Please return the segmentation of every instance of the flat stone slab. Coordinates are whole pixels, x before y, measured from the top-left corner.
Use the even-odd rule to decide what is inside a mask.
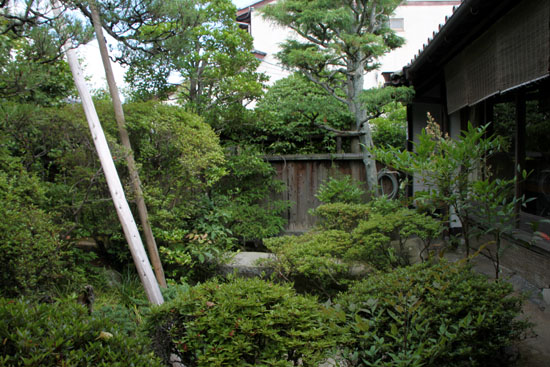
[[[265,262],[276,259],[275,255],[271,253],[255,252],[239,252],[227,264],[223,264],[219,268],[220,273],[224,275],[235,273],[241,276],[248,277],[259,277],[263,275],[270,275],[273,271],[273,269],[266,265]]]

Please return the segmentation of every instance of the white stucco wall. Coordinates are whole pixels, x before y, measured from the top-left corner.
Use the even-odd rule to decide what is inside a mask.
[[[445,16],[452,14],[453,5],[443,4],[435,2],[428,4],[422,1],[422,5],[412,3],[399,6],[396,10],[392,18],[400,18],[404,19],[404,30],[395,32],[406,40],[404,45],[400,48],[392,51],[380,59],[381,65],[380,69],[367,75],[365,83],[365,88],[375,87],[384,83],[381,73],[388,71],[393,72],[399,71],[412,60],[415,55],[423,48],[423,44],[427,43],[429,37],[431,38],[434,31],[438,30],[440,24],[445,23]]]
[[[428,1],[412,2],[398,7],[393,18],[404,18],[404,30],[396,33],[406,39],[406,43],[402,48],[395,50],[381,58],[382,65],[378,71],[369,73],[365,79],[365,88],[375,87],[383,84],[384,80],[381,74],[384,71],[400,71],[402,67],[409,63],[414,56],[432,34],[433,31],[438,29],[439,24],[444,23],[446,15],[451,15],[453,6],[449,2]],[[276,25],[264,19],[258,9],[252,8],[251,33],[254,39],[254,49],[267,53],[259,69],[271,77],[269,85],[278,80],[290,74],[285,70],[279,65],[275,55],[279,50],[279,44],[289,37],[300,38],[288,29]]]
[[[254,41],[254,49],[268,54],[263,59],[258,70],[267,74],[270,78],[268,84],[271,85],[276,81],[290,75],[289,71],[284,69],[279,63],[275,56],[280,49],[279,44],[292,37],[298,37],[289,28],[279,26],[272,22],[263,18],[260,12],[256,9],[252,8],[251,19],[251,25],[250,32]]]

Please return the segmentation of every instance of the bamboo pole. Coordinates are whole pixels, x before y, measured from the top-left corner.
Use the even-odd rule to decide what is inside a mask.
[[[103,170],[113,201],[139,275],[150,303],[158,305],[163,303],[163,298],[158,284],[155,278],[148,259],[135,222],[127,201],[102,128],[90,94],[87,88],[75,51],[72,47],[70,39],[64,46],[65,53],[81,100],[91,133]],[[58,0],[52,0],[54,14],[59,17],[61,13],[60,9],[61,7]]]
[[[156,278],[161,287],[166,287],[166,282],[163,269],[158,250],[152,231],[148,217],[148,213],[141,187],[141,183],[138,170],[136,166],[132,149],[128,133],[125,126],[125,118],[119,94],[118,88],[115,81],[104,37],[99,14],[95,1],[91,0],[90,6],[92,17],[92,21],[95,31],[99,47],[109,89],[113,104],[118,129],[121,142],[126,151],[126,160],[130,176],[131,183],[136,199],[137,207],[149,255],[155,272]]]

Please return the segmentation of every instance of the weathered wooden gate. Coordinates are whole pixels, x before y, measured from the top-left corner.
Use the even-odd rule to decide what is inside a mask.
[[[349,174],[353,180],[361,182],[366,190],[365,168],[362,159],[362,154],[330,154],[296,155],[265,156],[276,170],[276,178],[284,182],[288,188],[283,192],[272,195],[274,199],[289,200],[293,205],[285,212],[288,223],[285,233],[302,233],[314,226],[315,218],[309,214],[309,210],[317,207],[321,203],[315,196],[321,184],[330,177],[341,177]]]

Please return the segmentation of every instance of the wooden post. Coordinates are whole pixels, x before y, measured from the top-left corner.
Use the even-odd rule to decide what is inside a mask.
[[[140,237],[138,229],[131,212],[127,201],[102,128],[90,94],[87,88],[75,51],[72,47],[70,39],[64,46],[65,53],[81,100],[91,133],[103,170],[113,201],[139,275],[150,303],[158,305],[163,303],[163,298],[158,284],[156,281]],[[54,14],[58,17],[61,15],[59,0],[52,0]]]
[[[92,16],[92,21],[95,31],[110,93],[112,100],[118,129],[121,142],[126,151],[126,160],[132,186],[136,199],[137,207],[147,246],[150,259],[151,259],[157,280],[161,287],[166,287],[166,282],[163,269],[158,250],[152,231],[148,217],[148,213],[141,187],[141,183],[138,170],[135,161],[128,133],[125,126],[125,119],[117,85],[115,81],[104,37],[99,14],[94,0],[89,2]]]
[[[523,194],[523,183],[522,170],[525,169],[525,154],[526,156],[525,148],[526,126],[526,99],[524,90],[520,90],[516,97],[516,121],[515,144],[515,175],[516,179],[515,186],[515,197],[520,198]],[[515,207],[516,217],[516,224],[519,229],[520,219],[521,203],[517,202]]]

